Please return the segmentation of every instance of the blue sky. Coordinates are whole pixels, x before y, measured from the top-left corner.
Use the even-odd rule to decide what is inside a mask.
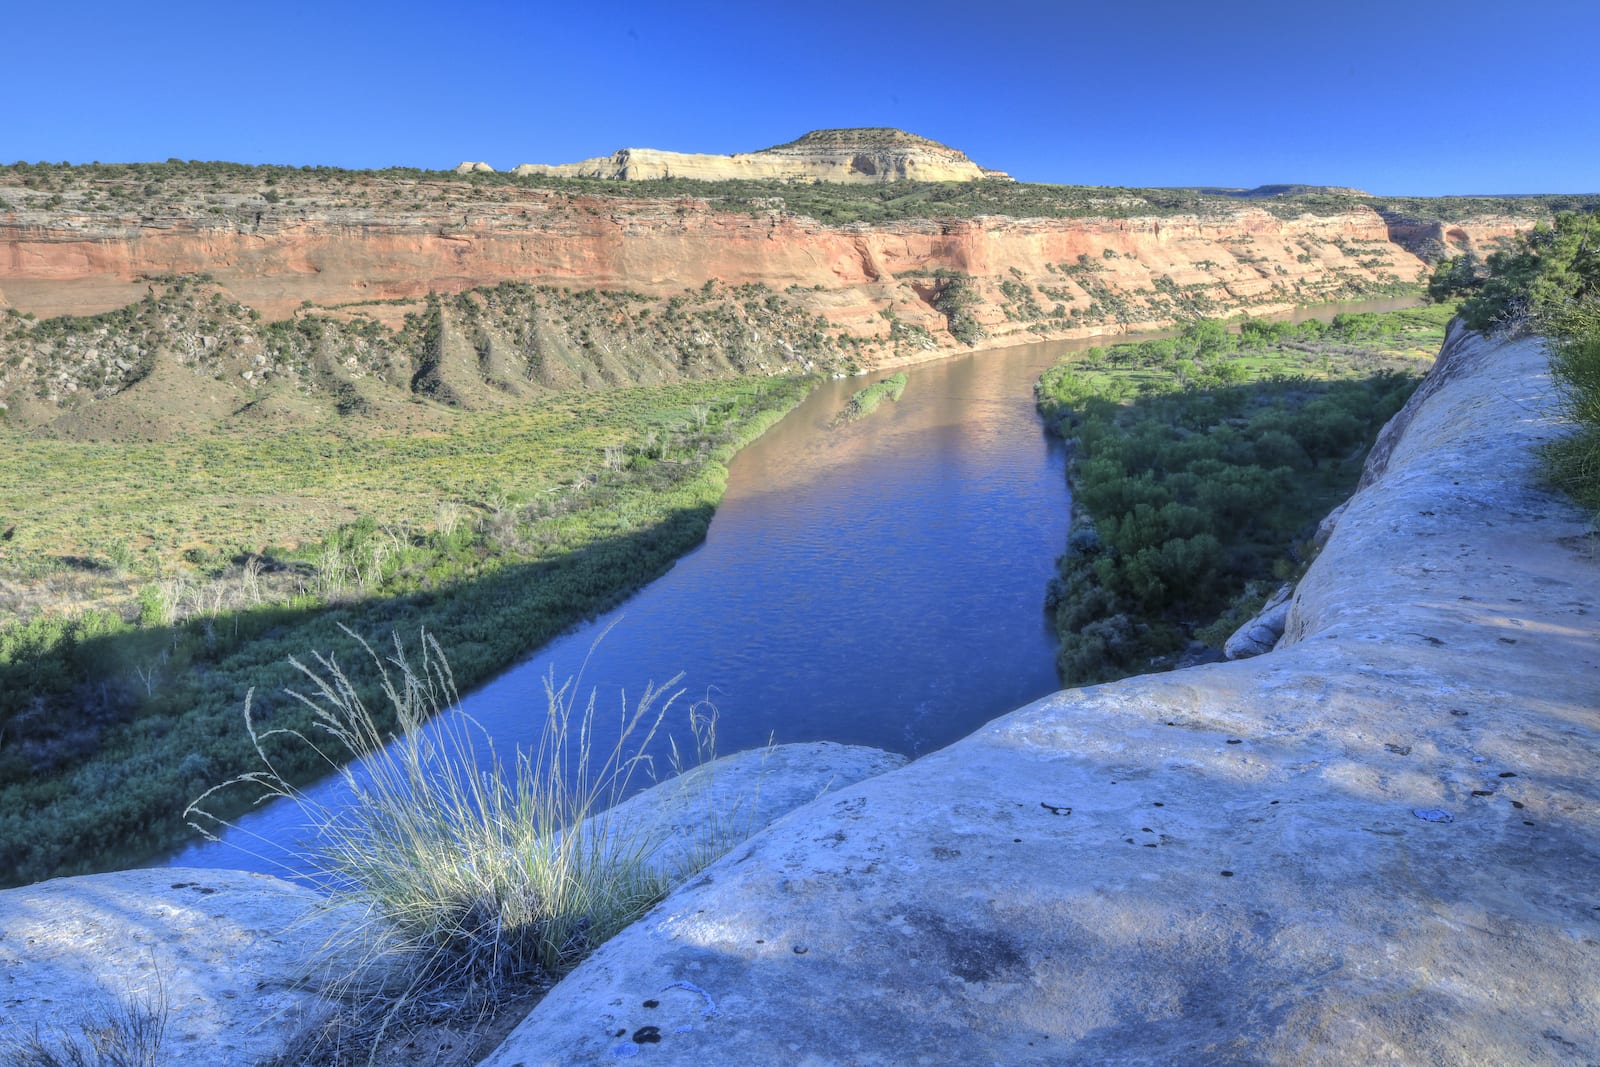
[[[1589,0],[1328,3],[1131,0],[1091,3],[1001,0],[677,2],[421,3],[256,2],[58,3],[11,5],[0,84],[0,161],[118,162],[169,157],[364,167],[571,161],[632,145],[705,152],[753,151],[823,126],[897,126],[938,139],[1025,180],[1080,184],[1249,186],[1280,181],[1351,185],[1382,194],[1600,191],[1600,79],[1592,47],[1600,37],[1600,2]]]

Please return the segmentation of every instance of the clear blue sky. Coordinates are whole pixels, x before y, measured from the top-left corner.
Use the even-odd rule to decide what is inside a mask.
[[[1000,0],[753,0],[747,3],[514,2],[269,2],[92,3],[61,0],[9,6],[0,79],[0,160],[111,162],[184,158],[365,167],[571,161],[632,145],[715,153],[756,150],[820,127],[897,126],[937,139],[1024,180],[1085,184],[1250,186],[1278,181],[1349,185],[1384,194],[1600,191],[1600,0],[1354,0],[1313,4],[1297,0],[1105,0],[1095,3]]]

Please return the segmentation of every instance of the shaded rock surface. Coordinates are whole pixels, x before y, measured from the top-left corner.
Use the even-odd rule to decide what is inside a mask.
[[[661,843],[644,861],[667,874],[701,864],[761,830],[790,811],[815,800],[825,793],[904,766],[906,757],[876,749],[825,742],[773,746],[722,757],[641,792],[617,805],[603,816],[608,823],[622,823]]]
[[[163,1063],[252,1064],[275,1054],[320,1005],[314,987],[322,968],[349,962],[322,947],[350,917],[311,889],[257,874],[169,868],[57,879],[0,893],[0,1061],[6,1062],[7,1046],[37,1034],[45,1048],[59,1048],[61,1038],[81,1041],[85,1030],[126,1009],[166,1011]]]
[[[1441,363],[1452,370],[1412,408],[1374,479],[1353,499],[1295,595],[1282,644],[1269,655],[1057,694],[1013,713],[949,748],[802,808],[729,854],[602,949],[549,994],[487,1064],[590,1064],[635,1057],[652,1063],[933,1064],[1277,1063],[1584,1064],[1600,1061],[1600,571],[1593,534],[1576,508],[1537,487],[1535,445],[1557,431],[1542,347],[1455,334]]]
[[[253,1064],[281,1054],[299,1029],[322,1012],[318,992],[327,976],[344,977],[380,946],[351,938],[361,919],[356,906],[335,906],[315,890],[270,877],[239,872],[168,868],[58,879],[0,893],[0,1063],[9,1063],[9,1047],[36,1035],[51,1049],[126,1010],[165,1009],[164,1063]],[[663,840],[647,860],[670,874],[707,859],[826,792],[903,765],[905,757],[874,749],[822,742],[786,745],[724,757],[640,792],[605,816]],[[365,978],[382,981],[384,964]]]
[[[1288,617],[1292,587],[1284,585],[1269,599],[1258,614],[1235,631],[1224,644],[1224,656],[1230,660],[1249,658],[1271,651],[1282,636]]]

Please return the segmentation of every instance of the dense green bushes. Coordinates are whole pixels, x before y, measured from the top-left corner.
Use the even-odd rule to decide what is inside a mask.
[[[1591,511],[1600,517],[1600,296],[1591,293],[1545,315],[1543,325],[1550,339],[1552,373],[1562,387],[1565,412],[1575,425],[1572,433],[1551,443],[1545,451],[1546,470],[1551,481]]]
[[[1061,639],[1058,666],[1067,684],[1088,684],[1171,665],[1199,628],[1221,616],[1252,582],[1292,570],[1291,548],[1357,481],[1365,444],[1414,389],[1416,362],[1379,356],[1381,350],[1441,337],[1441,314],[1341,315],[1330,325],[1245,322],[1238,337],[1216,322],[1195,323],[1178,338],[1090,351],[1083,360],[1047,370],[1035,392],[1047,425],[1071,443],[1075,523],[1046,597]],[[1346,375],[1344,381],[1311,378],[1311,370]]]
[[[1443,261],[1436,267],[1429,285],[1430,296],[1440,302],[1464,295],[1459,311],[1467,326],[1476,330],[1541,328],[1539,318],[1557,313],[1575,301],[1594,298],[1600,291],[1600,214],[1562,213],[1550,225],[1542,222],[1518,236],[1514,249],[1491,254],[1481,271],[1469,256]]]
[[[931,303],[934,308],[946,317],[948,332],[957,340],[970,347],[987,337],[986,333],[971,313],[971,308],[982,302],[970,275],[962,272],[939,269],[933,275],[938,287]]]
[[[1470,328],[1511,332],[1534,331],[1549,338],[1552,374],[1562,388],[1564,409],[1574,425],[1574,433],[1551,443],[1544,452],[1548,480],[1600,514],[1600,217],[1591,206],[1587,214],[1565,213],[1520,235],[1513,250],[1492,254],[1482,266],[1467,256],[1440,263],[1429,284],[1430,296],[1439,302],[1465,296],[1458,310]]]

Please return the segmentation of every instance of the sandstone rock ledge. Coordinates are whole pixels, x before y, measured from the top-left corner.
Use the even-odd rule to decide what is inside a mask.
[[[380,947],[361,932],[372,930],[358,904],[335,904],[313,889],[263,875],[201,869],[156,868],[59,879],[0,892],[0,1065],[37,1062],[25,1050],[33,1044],[61,1063],[76,1062],[64,1048],[119,1017],[150,1012],[166,1018],[160,1062],[239,1067],[270,1061],[328,1009],[317,992],[327,980],[346,976]],[[819,796],[905,764],[904,756],[861,747],[819,742],[784,745],[725,757],[642,791],[607,815],[664,842],[644,859],[670,878]]]
[[[1295,595],[1283,643],[1267,656],[1058,694],[1019,710],[943,751],[824,798],[734,850],[563,980],[488,1062],[496,1067],[638,1061],[665,1064],[1600,1063],[1600,564],[1594,539],[1576,509],[1536,487],[1534,446],[1556,430],[1543,352],[1534,340],[1500,344],[1457,332]]]

